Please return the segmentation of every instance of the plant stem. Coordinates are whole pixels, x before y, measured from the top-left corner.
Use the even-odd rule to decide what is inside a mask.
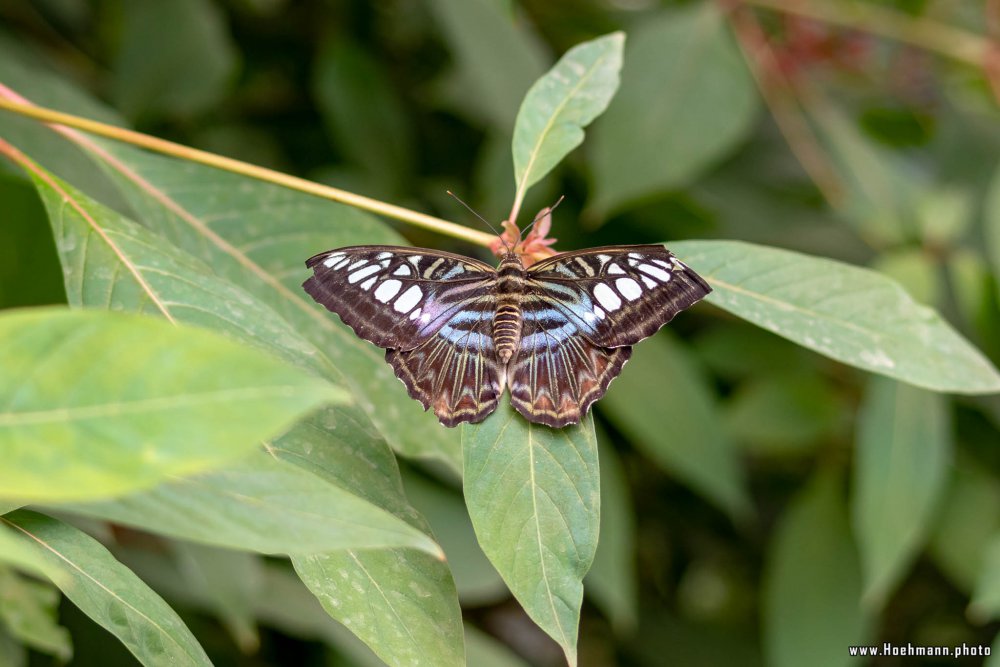
[[[745,4],[810,18],[860,31],[878,35],[933,51],[979,68],[984,66],[991,52],[998,50],[998,45],[984,36],[929,19],[910,16],[889,8],[850,0],[840,0],[834,3],[827,0],[740,0]]]
[[[495,239],[493,235],[468,228],[445,220],[266,168],[192,148],[137,132],[27,103],[14,102],[0,95],[0,109],[45,122],[74,128],[164,154],[235,173],[348,205],[486,247]]]

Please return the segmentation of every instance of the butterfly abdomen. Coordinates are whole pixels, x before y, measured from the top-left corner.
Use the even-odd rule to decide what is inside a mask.
[[[520,344],[522,328],[521,299],[525,284],[525,272],[522,264],[518,258],[512,255],[504,259],[498,268],[496,285],[497,305],[493,321],[493,335],[497,358],[505,365],[516,352]]]

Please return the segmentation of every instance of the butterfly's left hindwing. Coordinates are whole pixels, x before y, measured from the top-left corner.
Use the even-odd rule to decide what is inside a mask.
[[[429,339],[463,308],[464,304],[486,292],[496,275],[494,268],[477,260],[449,253],[395,246],[358,246],[333,250],[311,257],[305,264],[315,272],[302,286],[318,302],[337,314],[358,336],[383,348],[407,350],[412,349]]]
[[[492,334],[492,322],[497,303],[492,293],[486,293],[464,303],[461,309],[433,337],[412,350],[388,350],[385,358],[406,386],[410,396],[421,402],[425,409],[431,408],[442,423],[450,427],[462,422],[478,422],[494,411],[503,392]]]

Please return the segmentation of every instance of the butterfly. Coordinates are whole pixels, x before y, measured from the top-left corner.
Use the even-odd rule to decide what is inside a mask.
[[[444,426],[481,421],[495,410],[505,389],[509,389],[513,407],[528,420],[557,428],[579,422],[631,357],[631,346],[656,332],[677,314],[712,292],[708,284],[661,245],[619,245],[562,253],[526,268],[518,255],[509,249],[497,267],[462,255],[420,248],[370,245],[334,249],[313,256],[305,264],[314,272],[302,286],[313,299],[338,315],[359,337],[387,350],[385,358],[414,399],[433,411]]]

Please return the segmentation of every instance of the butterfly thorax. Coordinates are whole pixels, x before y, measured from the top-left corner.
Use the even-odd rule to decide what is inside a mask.
[[[493,336],[497,357],[502,364],[506,364],[517,350],[520,344],[522,328],[521,300],[525,285],[525,269],[520,259],[512,253],[504,257],[497,270],[498,277],[496,285],[497,306],[493,320]]]

